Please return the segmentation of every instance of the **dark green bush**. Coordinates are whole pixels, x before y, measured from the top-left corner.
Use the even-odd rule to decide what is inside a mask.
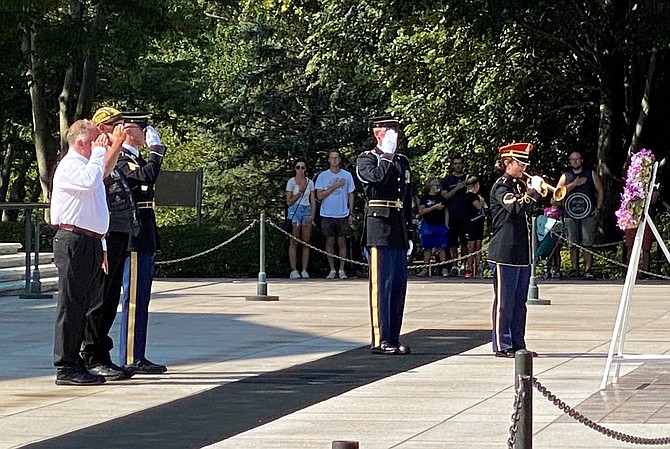
[[[259,269],[259,224],[228,244],[208,254],[185,261],[163,265],[157,264],[156,277],[257,277]],[[245,227],[246,223],[227,223],[196,226],[190,225],[167,226],[160,228],[161,250],[156,259],[158,261],[168,261],[194,255],[216,246],[230,238]],[[271,277],[287,277],[290,270],[288,259],[288,238],[269,225],[266,228],[266,274]],[[323,254],[311,249],[308,272],[315,277],[325,277],[328,271],[327,257]],[[325,247],[325,239],[315,226],[310,244],[322,249]],[[354,255],[354,260],[359,260],[357,238],[351,237],[348,242],[354,249],[349,256]],[[347,271],[358,271],[361,267],[347,265]],[[300,269],[300,255],[298,261]]]
[[[0,242],[7,243],[20,243],[22,246],[21,250],[24,250],[23,246],[25,245],[25,224],[22,220],[18,222],[0,222]],[[55,228],[42,222],[40,224],[40,252],[52,252],[52,243],[55,232]],[[34,223],[33,225],[33,233],[34,231]],[[33,250],[34,248],[34,241],[33,243]]]

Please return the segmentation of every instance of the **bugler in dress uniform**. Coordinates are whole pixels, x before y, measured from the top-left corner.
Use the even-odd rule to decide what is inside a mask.
[[[523,180],[525,168],[528,164],[530,153],[533,147],[531,143],[516,143],[499,148],[499,160],[495,168],[505,173],[493,184],[490,195],[491,227],[491,236],[488,258],[493,277],[494,297],[492,315],[493,326],[492,337],[493,351],[497,357],[513,357],[515,351],[526,348],[525,338],[526,306],[530,276],[530,240],[528,211],[540,196],[542,178],[533,176],[529,187]]]
[[[409,242],[408,228],[411,221],[412,198],[410,180],[410,167],[408,159],[403,155],[396,153],[398,120],[390,117],[378,117],[371,120],[371,129],[378,143],[374,149],[360,154],[357,160],[357,176],[361,180],[367,200],[363,236],[363,244],[367,250],[370,265],[369,292],[372,335],[371,349],[373,353],[395,355],[410,354],[410,348],[400,343],[399,339],[405,302],[407,282],[407,253]]]

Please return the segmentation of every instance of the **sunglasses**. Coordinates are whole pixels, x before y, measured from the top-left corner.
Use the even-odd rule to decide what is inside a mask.
[[[306,166],[295,166],[295,169],[298,170],[305,170],[306,168]]]

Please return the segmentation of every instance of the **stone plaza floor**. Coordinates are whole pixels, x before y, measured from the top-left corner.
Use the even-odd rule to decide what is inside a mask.
[[[219,279],[156,280],[152,299],[147,357],[170,368],[163,376],[143,376],[93,387],[56,386],[51,362],[55,299],[0,298],[0,448],[201,448],[330,448],[333,440],[359,441],[361,449],[503,448],[507,446],[514,396],[514,360],[493,357],[490,345],[491,281],[435,278],[410,278],[402,340],[412,346],[413,354],[402,358],[369,354],[368,284],[366,279],[333,280],[317,279],[301,280],[269,279],[268,294],[279,296],[279,302],[244,300],[256,292],[256,280]],[[652,362],[621,365],[621,381],[599,390],[623,282],[571,281],[541,282],[539,296],[552,304],[528,306],[527,345],[540,354],[534,361],[534,373],[538,380],[565,402],[603,426],[632,435],[652,438],[670,436],[670,365]],[[665,354],[670,350],[670,315],[669,286],[666,282],[642,281],[635,286],[625,347],[626,353]],[[632,445],[610,439],[574,421],[534,391],[534,448],[618,448]]]

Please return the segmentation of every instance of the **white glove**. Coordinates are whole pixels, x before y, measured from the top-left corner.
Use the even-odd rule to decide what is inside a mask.
[[[152,147],[150,146],[162,145],[160,138],[156,130],[150,125],[148,125],[145,129],[146,142],[147,146]]]
[[[530,185],[532,189],[533,189],[539,193],[542,191],[542,185],[544,182],[543,178],[539,176],[533,176],[530,181]]]
[[[412,239],[408,240],[408,249],[406,255],[409,256],[412,254],[414,246]]]
[[[398,136],[397,131],[392,129],[388,129],[385,133],[383,140],[382,138],[381,148],[382,152],[389,154],[394,154],[397,146],[397,140]]]

